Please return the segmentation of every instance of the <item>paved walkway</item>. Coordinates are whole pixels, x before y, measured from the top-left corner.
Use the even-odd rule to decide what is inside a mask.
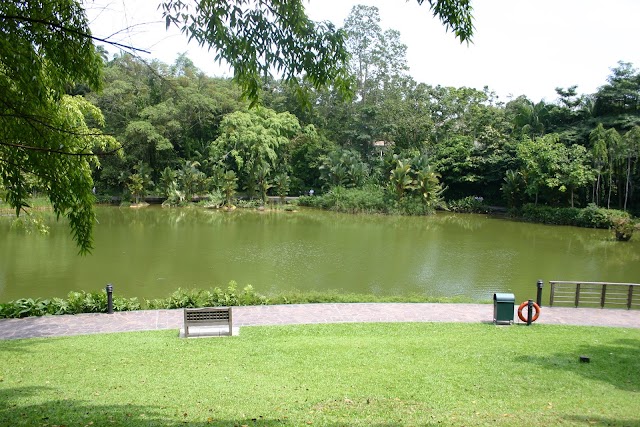
[[[346,303],[342,304],[304,304],[233,307],[234,326],[243,326],[305,324],[356,322],[444,322],[491,323],[493,318],[493,304],[385,303]],[[147,310],[109,314],[89,314],[35,317],[20,319],[0,319],[0,339],[10,339],[134,331],[172,329],[179,330],[183,322],[183,310]],[[544,307],[537,323],[544,324],[556,324],[640,328],[640,310]],[[520,321],[515,315],[516,323]]]

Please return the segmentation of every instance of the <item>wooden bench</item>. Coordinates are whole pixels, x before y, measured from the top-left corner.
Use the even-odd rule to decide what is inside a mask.
[[[189,338],[189,327],[210,326],[228,326],[228,334],[230,337],[233,333],[232,312],[232,307],[206,307],[202,308],[184,308],[184,337]]]

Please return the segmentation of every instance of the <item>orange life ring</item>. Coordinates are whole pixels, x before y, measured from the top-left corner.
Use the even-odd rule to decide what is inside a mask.
[[[528,301],[524,301],[526,302],[521,303],[518,309],[518,316],[521,321],[526,322],[527,322],[527,320],[523,314],[522,312],[524,308],[528,306]],[[531,322],[535,322],[538,318],[541,310],[540,306],[535,302],[533,302],[533,309],[535,310],[535,314],[533,316],[531,320]]]

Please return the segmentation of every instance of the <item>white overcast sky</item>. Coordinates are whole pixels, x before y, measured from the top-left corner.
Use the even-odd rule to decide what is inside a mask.
[[[461,44],[430,14],[427,6],[419,6],[415,0],[311,0],[306,3],[307,13],[313,21],[328,20],[341,27],[354,4],[377,6],[380,12],[382,29],[400,30],[402,40],[408,47],[407,55],[411,75],[416,81],[434,85],[482,88],[486,86],[497,92],[502,101],[523,94],[535,101],[556,99],[555,88],[578,84],[578,93],[593,93],[602,85],[619,60],[632,63],[640,68],[640,33],[638,23],[640,16],[640,0],[472,0],[475,30],[472,44]],[[152,55],[141,55],[144,59],[154,58],[172,64],[179,53],[185,52],[198,68],[213,76],[232,76],[230,69],[213,61],[214,54],[198,47],[195,43],[187,44],[186,37],[174,30],[167,32],[161,18],[163,13],[157,8],[162,0],[84,0],[94,35],[149,50]],[[108,51],[115,54],[116,48],[107,46]],[[130,30],[112,34],[132,26]]]

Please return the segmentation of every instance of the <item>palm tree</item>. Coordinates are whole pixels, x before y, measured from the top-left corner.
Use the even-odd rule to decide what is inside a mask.
[[[200,163],[196,161],[189,161],[187,160],[178,174],[180,178],[182,188],[185,194],[185,198],[189,203],[195,194],[202,186],[205,176],[205,174],[198,169]]]
[[[263,204],[265,204],[267,199],[267,191],[273,186],[269,180],[269,174],[271,170],[269,166],[266,162],[261,162],[255,171],[256,184]]]
[[[429,206],[432,206],[439,201],[444,190],[441,185],[439,180],[442,176],[434,170],[431,165],[427,165],[416,172],[416,188],[421,196],[424,203]]]
[[[503,182],[501,189],[509,207],[515,207],[518,195],[521,191],[522,177],[520,173],[512,170],[507,170]]]
[[[159,181],[159,185],[162,192],[165,197],[169,197],[172,190],[172,186],[175,187],[176,183],[177,173],[169,167],[167,166],[161,173]]]
[[[225,202],[226,206],[230,206],[238,186],[237,183],[238,179],[234,170],[229,170],[223,175],[222,190],[225,196]]]
[[[283,172],[275,176],[273,180],[274,185],[277,193],[280,198],[282,204],[284,202],[285,198],[288,193],[291,180],[287,174]]]
[[[402,160],[398,159],[396,161],[396,167],[391,171],[390,176],[390,180],[395,192],[397,195],[400,201],[404,196],[405,191],[414,189],[414,181],[411,175],[411,166],[409,162],[405,164]]]

